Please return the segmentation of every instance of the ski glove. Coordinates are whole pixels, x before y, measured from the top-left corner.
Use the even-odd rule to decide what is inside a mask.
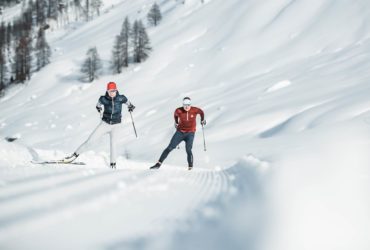
[[[201,121],[201,125],[205,126],[206,124],[206,120],[205,119]]]
[[[128,111],[130,112],[134,112],[132,111],[136,108],[135,107],[134,105],[130,103],[128,106]]]
[[[101,107],[96,106],[97,111],[100,113],[101,113],[102,109]]]

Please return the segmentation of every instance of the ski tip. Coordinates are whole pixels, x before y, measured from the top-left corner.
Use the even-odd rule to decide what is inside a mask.
[[[8,136],[3,139],[7,140],[5,141],[12,142],[18,139],[17,137],[10,137]]]

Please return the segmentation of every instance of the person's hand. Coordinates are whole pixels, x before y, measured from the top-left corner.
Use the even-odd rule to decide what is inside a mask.
[[[100,113],[101,113],[102,109],[102,107],[100,107],[96,106],[97,111]]]
[[[206,120],[205,119],[201,121],[201,125],[204,126],[206,125]]]
[[[132,111],[136,108],[135,107],[134,105],[130,103],[128,106],[128,111],[130,112],[134,112]]]
[[[178,123],[175,122],[174,125],[175,129],[179,128],[178,127]]]

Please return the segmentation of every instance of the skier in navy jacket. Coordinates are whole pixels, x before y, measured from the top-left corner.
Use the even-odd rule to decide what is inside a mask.
[[[102,120],[85,142],[78,147],[73,154],[64,158],[62,162],[68,163],[72,162],[82,153],[89,147],[91,143],[105,134],[110,134],[110,168],[116,168],[116,149],[117,131],[119,128],[121,122],[122,112],[122,104],[128,105],[128,111],[131,112],[135,109],[135,106],[130,103],[126,96],[119,94],[115,83],[110,81],[107,85],[107,90],[105,95],[100,97],[96,106],[97,111],[100,113],[103,111]]]

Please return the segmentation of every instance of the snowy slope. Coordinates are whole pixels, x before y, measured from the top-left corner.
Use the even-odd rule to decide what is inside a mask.
[[[88,23],[70,25],[64,29],[48,34],[54,52],[52,63],[32,78],[26,86],[10,89],[6,97],[0,100],[0,127],[2,136],[19,136],[13,144],[1,141],[0,248],[65,249],[190,249],[366,249],[370,248],[369,183],[370,88],[368,83],[370,79],[370,4],[367,0],[349,1],[276,0],[272,1],[208,0],[202,5],[199,0],[173,1],[168,0],[158,1],[165,17],[160,26],[148,29],[154,51],[145,63],[132,66],[121,75],[109,75],[108,66],[113,40],[127,14],[131,19],[144,18],[153,1],[143,0],[118,2],[100,17]],[[74,151],[97,125],[99,118],[94,105],[109,81],[117,81],[120,90],[137,106],[133,116],[140,136],[136,140],[127,112],[120,133],[118,171],[107,170],[108,152],[108,138],[103,138],[80,158],[88,164],[81,167],[40,166],[30,165],[29,160],[39,158],[59,158]],[[185,169],[184,145],[180,150],[174,150],[160,171],[152,172],[145,170],[155,162],[173,134],[172,112],[186,95],[192,96],[194,105],[204,108],[208,124],[206,128],[207,152],[203,151],[202,134],[198,131],[194,144],[195,170],[189,173]],[[91,84],[78,82],[79,69],[89,46],[96,46],[106,68],[103,76]]]

